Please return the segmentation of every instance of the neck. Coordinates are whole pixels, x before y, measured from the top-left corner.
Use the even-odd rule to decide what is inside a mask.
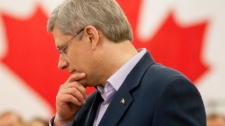
[[[103,44],[104,48],[102,48],[102,53],[101,57],[103,60],[102,68],[103,76],[101,84],[103,86],[105,85],[108,78],[109,78],[118,70],[133,57],[138,53],[136,49],[134,47],[130,41],[124,41],[119,43],[109,42],[111,41],[107,42],[106,42]]]

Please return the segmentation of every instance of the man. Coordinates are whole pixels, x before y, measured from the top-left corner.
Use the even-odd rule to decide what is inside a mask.
[[[73,125],[80,126],[88,126],[92,125],[97,126],[113,126],[117,125],[124,126],[159,126],[163,125],[172,126],[206,126],[206,116],[202,100],[200,95],[196,88],[188,79],[178,72],[159,64],[156,64],[146,49],[142,49],[136,50],[132,44],[132,31],[125,15],[115,0],[66,0],[53,11],[48,20],[47,30],[53,33],[55,44],[60,53],[58,65],[59,69],[64,70],[68,70],[71,74],[67,81],[60,87],[56,99],[56,105],[57,113],[51,120],[51,125],[57,126],[64,125],[69,126]],[[87,95],[86,86],[96,87],[96,91],[89,96]]]
[[[19,115],[14,112],[10,111],[9,111],[2,113],[0,116],[0,126],[24,126],[25,125],[22,119]]]
[[[225,119],[223,115],[216,114],[212,114],[208,116],[207,119],[207,126],[225,126]]]

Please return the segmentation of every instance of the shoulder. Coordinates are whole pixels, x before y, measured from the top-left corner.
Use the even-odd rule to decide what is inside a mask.
[[[177,81],[179,81],[187,83],[193,85],[191,81],[184,75],[180,72],[174,69],[164,66],[160,64],[158,64],[154,63],[156,64],[151,65],[146,71],[143,77],[142,82],[143,83],[153,84],[162,88],[167,85],[173,83],[177,83]]]
[[[185,96],[188,100],[189,99],[194,97],[198,99],[198,101],[202,102],[200,93],[196,87],[188,78],[178,71],[164,66],[160,64],[155,64],[148,68],[148,69],[145,73],[140,83],[139,90],[146,95],[147,94],[157,101],[162,100],[165,102],[167,102],[167,100],[171,100],[171,98],[183,99]]]
[[[154,119],[153,123],[157,125],[180,125],[184,124],[185,121],[187,125],[196,125],[201,124],[205,125],[205,121],[206,117],[203,102],[200,94],[195,85],[184,75],[178,71],[164,66],[160,64],[152,64],[154,65],[150,66],[143,77],[141,84],[141,88],[142,92],[146,92],[145,95],[147,94],[151,96],[150,100],[155,101]],[[161,122],[161,118],[164,118],[165,122]],[[190,113],[185,113],[188,111]],[[178,119],[181,118],[183,119]]]

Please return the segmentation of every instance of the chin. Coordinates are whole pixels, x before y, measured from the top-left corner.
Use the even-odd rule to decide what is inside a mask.
[[[77,81],[85,87],[88,86],[85,79],[80,79],[82,80]]]

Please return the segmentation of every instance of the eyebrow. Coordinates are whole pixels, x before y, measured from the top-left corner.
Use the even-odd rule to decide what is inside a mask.
[[[63,48],[65,46],[57,46],[57,50],[59,50]]]
[[[57,49],[58,49],[62,46],[57,45],[56,48]]]
[[[62,46],[57,45],[56,48],[58,49]]]
[[[63,46],[57,45],[56,48],[57,50],[61,49],[59,48]],[[63,44],[62,43],[62,45],[63,45]]]

